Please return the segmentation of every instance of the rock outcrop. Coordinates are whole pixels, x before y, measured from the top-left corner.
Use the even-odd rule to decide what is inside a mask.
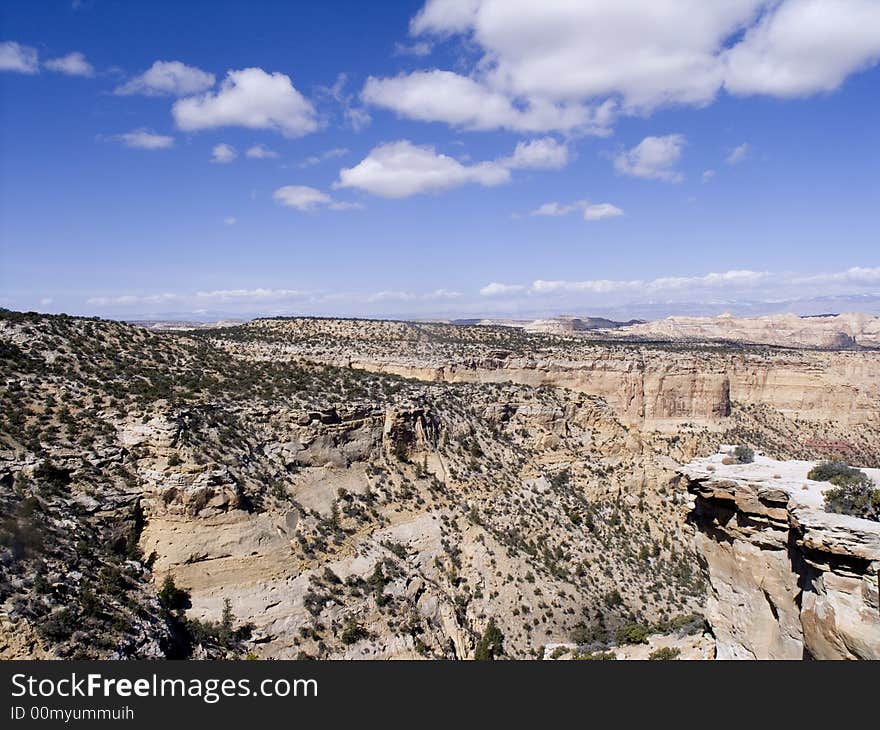
[[[696,529],[696,543],[711,584],[706,616],[715,634],[719,659],[880,659],[880,523],[824,511],[823,490],[831,485],[808,480],[806,476],[813,463],[800,461],[780,462],[759,456],[753,464],[723,463],[733,461],[722,454],[692,462],[683,471],[692,498],[688,520]],[[876,481],[879,470],[866,470]]]
[[[833,349],[845,349],[880,346],[880,317],[859,313],[846,313],[837,315],[803,317],[793,314],[786,314],[755,317],[734,317],[730,315],[715,317],[697,317],[675,316],[660,320],[617,328],[612,333],[616,336],[631,336],[680,340],[704,340],[716,339],[756,344],[764,344],[788,347],[811,347]]]

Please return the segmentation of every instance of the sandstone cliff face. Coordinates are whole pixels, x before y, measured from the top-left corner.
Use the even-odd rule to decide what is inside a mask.
[[[877,403],[880,398],[880,353],[769,349],[762,347],[726,347],[594,342],[575,336],[568,337],[521,332],[512,328],[468,327],[422,324],[415,330],[406,330],[407,323],[386,323],[374,328],[373,323],[336,320],[258,320],[235,332],[217,332],[215,343],[236,356],[274,361],[306,361],[439,383],[491,384],[507,382],[533,387],[559,387],[602,398],[628,423],[649,427],[672,427],[683,420],[717,424],[732,413],[732,403],[766,406],[811,421],[831,420],[853,424],[878,423]],[[232,333],[247,340],[232,340]]]
[[[692,499],[688,520],[696,527],[696,546],[702,556],[711,586],[706,615],[717,640],[718,659],[880,659],[880,523],[824,512],[822,491],[830,485],[805,479],[812,462],[779,462],[759,456],[753,464],[722,464],[723,454],[692,462],[684,471]],[[879,470],[867,470],[876,480]]]
[[[717,317],[698,317],[676,316],[656,321],[636,324],[619,328],[612,333],[616,336],[633,336],[657,338],[702,340],[717,339],[792,347],[815,347],[835,349],[857,347],[880,347],[880,317],[859,313],[846,313],[840,315],[812,317],[801,317],[794,314],[787,314],[745,318],[724,315]]]

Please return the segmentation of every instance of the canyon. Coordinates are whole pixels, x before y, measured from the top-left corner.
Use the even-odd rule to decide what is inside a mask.
[[[262,658],[472,658],[491,622],[502,633],[505,658],[534,658],[569,649],[636,659],[661,648],[692,658],[761,656],[867,657],[846,623],[827,620],[828,611],[858,611],[856,577],[835,562],[801,595],[790,585],[806,579],[777,560],[773,573],[787,599],[773,598],[781,629],[773,629],[755,601],[752,637],[736,636],[718,607],[724,590],[754,594],[743,575],[722,585],[723,563],[711,508],[737,501],[695,468],[726,444],[746,444],[781,462],[842,456],[859,467],[880,467],[880,371],[877,351],[779,347],[741,343],[637,342],[492,325],[276,317],[186,331],[157,331],[119,322],[7,312],[0,319],[3,391],[0,400],[0,506],[4,515],[0,589],[0,656],[146,658],[250,655]],[[763,565],[765,538],[737,535],[722,540]],[[814,508],[809,540],[816,545],[835,533],[834,517]],[[773,503],[772,512],[748,519],[775,520],[770,537],[784,542],[785,507]],[[243,638],[232,644],[215,630],[228,608]],[[163,586],[168,579],[184,593],[178,602]],[[875,560],[866,536],[864,576]],[[818,634],[837,649],[820,649]]]

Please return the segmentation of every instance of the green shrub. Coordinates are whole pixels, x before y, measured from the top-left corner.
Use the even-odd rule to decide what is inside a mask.
[[[663,647],[654,651],[649,654],[649,660],[674,660],[678,659],[681,653],[680,648]]]
[[[584,652],[575,656],[575,660],[596,661],[600,661],[617,660],[616,653],[608,651],[609,652]]]
[[[738,445],[734,451],[734,456],[739,463],[742,464],[753,463],[755,455],[754,450],[747,446],[743,445]]]
[[[348,645],[354,644],[358,641],[369,637],[369,632],[352,618],[350,618],[347,623],[340,637],[343,644]]]
[[[158,593],[159,600],[164,608],[170,611],[180,610],[188,607],[190,603],[188,591],[177,587],[171,574],[169,572],[166,576]]]
[[[496,624],[494,618],[491,618],[485,629],[483,634],[476,647],[474,657],[475,660],[493,660],[503,654],[503,634]]]
[[[880,490],[874,487],[869,483],[860,482],[853,484],[849,484],[829,490],[825,493],[825,503],[826,511],[854,516],[875,521],[880,521]]]
[[[647,643],[648,636],[652,633],[651,627],[634,623],[629,623],[619,628],[615,633],[615,639],[618,644],[642,644]]]
[[[583,622],[574,627],[570,635],[571,640],[578,645],[607,644],[608,640],[608,633],[604,626],[598,622],[587,624]]]
[[[808,479],[816,481],[827,481],[839,487],[860,484],[864,484],[871,485],[871,481],[867,475],[861,470],[848,466],[844,461],[826,461],[817,465],[811,469],[807,476]]]

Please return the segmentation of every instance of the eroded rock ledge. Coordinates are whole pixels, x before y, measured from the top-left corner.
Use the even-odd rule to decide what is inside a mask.
[[[823,491],[831,485],[805,478],[813,463],[804,461],[781,462],[758,456],[753,464],[724,464],[724,452],[708,458],[695,460],[683,469],[691,499],[687,521],[696,528],[696,543],[711,585],[706,615],[717,640],[718,659],[880,659],[880,523],[823,511]],[[865,470],[877,481],[880,470]]]

